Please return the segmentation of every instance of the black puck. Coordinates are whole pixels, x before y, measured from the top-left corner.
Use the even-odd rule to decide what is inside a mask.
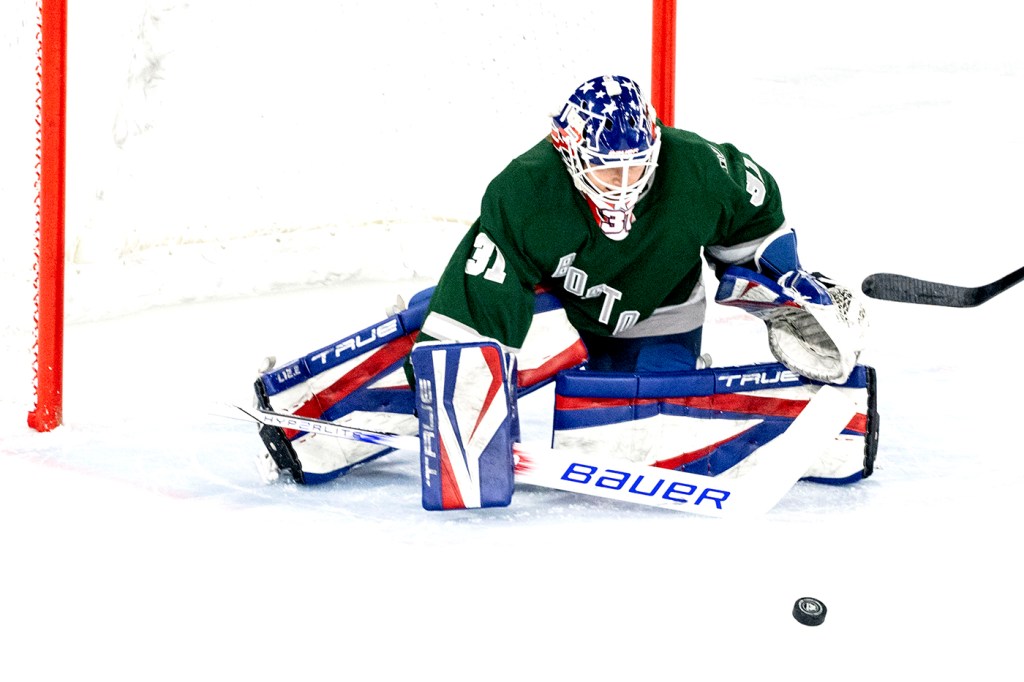
[[[815,598],[809,597],[803,597],[796,601],[793,608],[793,615],[796,620],[801,623],[808,626],[816,626],[821,624],[824,620],[827,613],[827,609],[824,603]]]

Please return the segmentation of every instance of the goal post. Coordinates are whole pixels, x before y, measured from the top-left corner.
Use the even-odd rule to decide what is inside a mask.
[[[28,416],[28,426],[39,431],[49,431],[62,423],[64,306],[66,110],[67,22],[67,0],[40,0],[39,40],[38,157],[37,194],[36,293],[35,310],[36,332],[34,362],[36,404]]]
[[[651,92],[652,103],[661,121],[670,126],[674,125],[675,91],[676,29],[676,0],[653,0],[652,17],[652,43]]]

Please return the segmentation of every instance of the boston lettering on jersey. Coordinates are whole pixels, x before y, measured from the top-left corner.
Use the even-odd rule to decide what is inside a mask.
[[[613,306],[622,298],[622,292],[604,283],[588,286],[589,275],[583,270],[573,265],[577,253],[571,253],[561,257],[555,270],[551,275],[552,279],[562,279],[564,291],[585,299],[601,298],[602,302],[600,312],[597,319],[600,324],[607,325],[611,319]],[[639,320],[640,314],[637,310],[619,311],[613,334],[617,334],[634,325]]]

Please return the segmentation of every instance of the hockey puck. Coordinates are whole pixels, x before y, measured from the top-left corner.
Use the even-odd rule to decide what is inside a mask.
[[[802,624],[809,626],[816,626],[821,624],[824,620],[827,613],[827,609],[824,603],[815,598],[809,597],[803,597],[796,601],[793,608],[793,615],[796,620]]]

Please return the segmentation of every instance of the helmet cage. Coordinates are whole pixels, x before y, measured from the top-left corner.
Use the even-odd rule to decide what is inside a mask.
[[[560,154],[577,188],[600,207],[630,212],[654,176],[661,141],[656,124],[656,113],[632,80],[622,77],[603,77],[588,81],[574,92],[558,115],[552,118],[552,142]],[[622,175],[617,182],[602,182],[594,176],[594,170],[621,169]],[[637,165],[643,169],[636,181],[628,183],[629,170]]]

